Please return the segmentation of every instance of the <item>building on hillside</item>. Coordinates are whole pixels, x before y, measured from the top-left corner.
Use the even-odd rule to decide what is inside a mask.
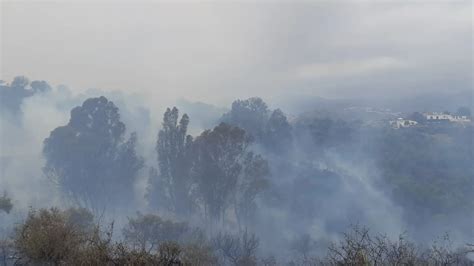
[[[469,117],[465,116],[454,115],[443,113],[432,112],[430,113],[425,113],[423,114],[427,120],[427,121],[432,122],[440,122],[445,121],[462,123],[465,122],[469,122],[471,121]]]
[[[398,129],[401,128],[405,128],[415,126],[418,124],[416,121],[400,118],[396,119],[398,120],[394,120],[390,121],[390,125],[394,128]]]

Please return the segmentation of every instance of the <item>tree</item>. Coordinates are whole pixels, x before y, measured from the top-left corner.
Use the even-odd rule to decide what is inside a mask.
[[[182,260],[184,265],[188,265],[205,266],[217,265],[217,259],[213,253],[211,247],[206,243],[196,243],[188,244],[184,245],[183,250]]]
[[[178,124],[179,110],[175,107],[172,109],[167,109],[163,118],[162,128],[159,132],[156,148],[158,159],[159,172],[151,176],[149,191],[149,197],[153,203],[159,202],[170,210],[179,215],[189,214],[193,208],[193,193],[190,172],[192,164],[191,157],[192,136],[187,135],[187,129],[189,122],[189,117],[184,113]]]
[[[168,241],[176,242],[181,240],[181,239],[188,230],[188,227],[186,223],[174,222],[170,220],[166,220],[156,215],[151,214],[143,215],[139,212],[136,218],[129,218],[128,224],[126,226],[123,230],[123,234],[126,242],[134,248],[149,252],[155,248]]]
[[[241,128],[245,130],[248,134],[258,141],[262,140],[265,136],[265,132],[270,112],[265,102],[261,98],[253,97],[245,100],[237,100],[232,103],[231,110],[227,113],[222,116],[221,121]]]
[[[130,204],[133,199],[133,187],[137,173],[143,166],[143,158],[137,155],[135,150],[137,138],[136,134],[132,134],[128,140],[124,142],[125,126],[120,120],[119,110],[114,103],[103,97],[87,99],[82,106],[75,107],[71,112],[71,117],[68,124],[54,129],[44,142],[43,153],[46,159],[46,164],[43,170],[46,175],[57,183],[65,195],[79,205],[98,211],[104,208],[111,203],[123,205]]]
[[[26,89],[30,81],[26,77],[22,76],[16,76],[10,86],[6,85],[0,85],[0,100],[2,108],[11,113],[16,114],[20,113],[21,109],[21,105],[24,99],[33,95],[31,90]]]
[[[226,210],[233,207],[235,213],[239,220],[244,220],[246,215],[250,214],[256,196],[265,186],[266,182],[264,179],[269,172],[267,162],[261,157],[250,152],[249,147],[251,143],[251,139],[243,129],[223,123],[211,130],[207,130],[197,137],[194,143],[194,164],[193,171],[196,179],[198,192],[204,206],[205,216],[209,219],[219,220],[223,223]]]
[[[235,203],[235,211],[240,231],[243,225],[246,229],[249,226],[253,219],[257,208],[256,203],[256,197],[268,187],[268,180],[266,179],[270,174],[268,162],[260,155],[256,155],[252,152],[248,152],[245,156],[241,163],[243,168],[240,176],[236,193]]]
[[[11,84],[11,87],[14,88],[25,88],[29,83],[29,79],[24,76],[18,76],[16,77],[15,77]]]
[[[34,93],[43,93],[51,91],[52,88],[51,87],[46,81],[42,81],[37,80],[33,81],[32,81],[30,85]]]
[[[325,263],[322,265],[473,265],[466,256],[470,251],[467,249],[454,249],[448,235],[445,235],[440,242],[436,241],[427,249],[421,248],[414,243],[407,240],[405,235],[400,235],[398,240],[394,241],[381,234],[371,234],[367,228],[354,225],[349,231],[344,233],[342,239],[337,243],[333,243],[329,246]]]
[[[0,240],[0,265],[5,266],[10,265],[12,264],[8,262],[14,257],[15,252],[14,245],[12,240],[8,238],[3,238],[1,239]]]
[[[287,119],[284,113],[279,109],[275,109],[272,113],[269,119],[266,127],[265,136],[263,140],[266,148],[275,152],[281,153],[287,151],[291,144],[292,140],[292,128]]]
[[[177,243],[173,242],[165,242],[159,246],[158,253],[159,255],[158,260],[158,264],[156,265],[171,266],[175,266],[182,265],[181,257],[183,252],[182,249]]]
[[[396,130],[384,130],[374,135],[370,143],[373,155],[382,180],[391,187],[392,198],[396,203],[404,208],[404,216],[408,223],[419,228],[417,233],[421,233],[422,229],[427,230],[428,226],[433,220],[444,221],[461,230],[469,230],[470,222],[463,222],[472,220],[471,211],[474,207],[472,188],[472,174],[474,170],[472,145],[465,145],[472,143],[473,127],[465,127],[429,126],[431,127],[411,128],[402,131]],[[454,221],[451,217],[457,217]]]
[[[234,265],[238,266],[257,265],[257,257],[256,257],[259,245],[259,240],[254,233],[252,234],[245,230],[242,234],[236,235],[231,234],[227,233],[220,233],[215,237],[212,240],[213,245],[215,250],[219,252],[223,258],[224,261],[227,261]]]
[[[271,111],[263,100],[257,97],[253,97],[245,100],[237,100],[232,103],[232,107],[230,111],[222,116],[221,121],[244,129],[247,133],[251,137],[269,151],[278,154],[287,151],[292,141],[292,128],[282,110],[278,109]]]
[[[187,229],[186,224],[164,220],[154,215],[140,215],[136,218],[130,219],[131,223],[125,227],[124,233],[125,242],[113,241],[113,224],[105,229],[98,225],[92,227],[84,226],[84,220],[89,225],[89,218],[93,219],[92,214],[83,209],[71,209],[63,211],[55,208],[49,209],[31,210],[25,221],[16,227],[12,243],[0,241],[0,259],[2,258],[5,265],[13,264],[8,261],[12,259],[6,256],[14,256],[15,265],[149,265],[195,265],[199,266],[216,265],[216,259],[207,241],[202,240],[198,243],[190,242],[186,244],[181,243],[182,236]],[[154,240],[157,246],[147,246],[147,249],[141,247],[142,240],[148,245]]]
[[[16,229],[14,241],[15,247],[23,259],[27,263],[50,264],[58,265],[73,257],[80,248],[80,247],[86,240],[85,234],[81,231],[81,227],[77,226],[69,220],[67,215],[58,209],[53,208],[51,209],[42,209],[38,211],[32,210],[29,213],[24,223],[19,225]]]
[[[235,191],[242,167],[239,162],[245,154],[250,143],[250,139],[243,129],[223,123],[211,130],[207,130],[195,139],[195,170],[196,178],[198,187],[199,195],[204,204],[204,209],[206,217],[223,221],[224,213],[227,208],[231,203],[232,195]]]
[[[303,234],[297,238],[292,241],[291,245],[291,249],[299,255],[303,261],[305,261],[310,258],[309,257],[310,253],[314,250],[315,246],[315,242],[309,234]]]
[[[63,213],[67,220],[69,224],[73,225],[74,226],[83,232],[91,232],[94,228],[94,215],[88,210],[84,208],[70,208],[66,210]]]
[[[10,198],[8,197],[6,193],[4,193],[3,196],[0,196],[0,211],[3,211],[7,213],[7,214],[10,213],[10,212],[13,207],[13,205]]]
[[[23,100],[34,95],[38,93],[45,93],[51,90],[50,85],[45,81],[34,81],[30,82],[27,77],[21,76],[16,76],[10,85],[0,83],[0,109],[6,111],[15,115],[21,113],[21,107]]]

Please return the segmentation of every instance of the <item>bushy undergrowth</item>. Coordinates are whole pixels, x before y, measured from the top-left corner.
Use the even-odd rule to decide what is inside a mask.
[[[123,230],[123,242],[113,236],[113,223],[106,226],[95,224],[93,215],[85,209],[69,209],[64,211],[54,208],[49,209],[31,210],[23,223],[19,223],[12,238],[0,242],[0,257],[2,265],[184,265],[348,265],[474,265],[474,262],[468,259],[468,254],[474,252],[473,245],[467,245],[463,248],[454,248],[447,234],[428,247],[423,247],[408,240],[407,236],[401,235],[397,240],[393,240],[384,235],[371,233],[367,228],[355,225],[342,235],[340,240],[329,245],[325,256],[317,257],[311,255],[311,237],[302,238],[298,243],[293,243],[292,248],[298,255],[278,261],[274,257],[264,258],[259,256],[259,238],[254,234],[244,230],[241,234],[220,233],[208,239],[202,230],[192,228],[186,224],[164,219],[156,215],[146,215],[138,214],[136,218],[130,218],[129,223]]]

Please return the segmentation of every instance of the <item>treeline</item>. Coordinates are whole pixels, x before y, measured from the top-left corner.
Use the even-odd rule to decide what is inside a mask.
[[[296,239],[290,247],[294,255],[278,262],[274,257],[259,257],[259,238],[245,230],[238,234],[220,233],[209,239],[200,229],[190,227],[188,224],[163,219],[155,215],[145,215],[139,214],[133,218],[129,218],[129,223],[122,229],[123,240],[117,240],[113,236],[113,223],[105,226],[96,223],[92,214],[85,209],[75,208],[64,210],[50,209],[31,210],[23,224],[17,225],[13,238],[0,242],[0,257],[3,265],[170,265],[239,265],[243,266],[260,265],[412,265],[474,265],[472,261],[466,258],[466,254],[474,251],[472,245],[456,249],[452,247],[448,235],[428,247],[421,247],[406,239],[406,235],[402,235],[396,240],[392,240],[384,235],[371,233],[367,228],[354,225],[343,235],[340,241],[331,243],[324,255],[319,257],[310,255],[316,243],[307,237]]]
[[[105,97],[89,98],[71,110],[69,122],[54,129],[44,141],[42,150],[45,160],[43,173],[60,192],[66,205],[80,208],[63,211],[54,209],[32,211],[24,223],[17,228],[14,238],[5,245],[21,255],[8,255],[21,260],[35,261],[37,257],[58,252],[49,250],[29,252],[21,245],[52,240],[59,248],[66,246],[65,233],[74,232],[72,253],[60,256],[58,264],[69,264],[95,253],[90,259],[105,258],[96,264],[154,264],[169,257],[183,264],[192,264],[190,258],[205,261],[202,265],[230,263],[236,265],[271,264],[273,259],[264,260],[254,252],[259,249],[266,254],[270,250],[289,263],[291,253],[301,254],[295,264],[310,263],[362,265],[369,264],[413,265],[437,263],[442,260],[455,264],[465,259],[453,248],[421,248],[410,242],[400,243],[378,235],[373,237],[363,228],[353,228],[349,240],[331,246],[326,257],[314,257],[326,249],[327,243],[316,243],[313,238],[325,239],[346,229],[349,221],[396,230],[407,227],[412,239],[421,242],[446,230],[465,235],[472,230],[474,163],[472,149],[473,126],[450,125],[410,128],[395,130],[387,126],[349,117],[337,117],[329,113],[309,113],[290,119],[279,109],[271,110],[263,100],[257,97],[233,102],[230,110],[213,123],[214,127],[193,137],[187,132],[192,118],[175,107],[166,110],[153,144],[142,143],[139,135],[128,131],[117,106]],[[111,213],[127,216],[134,212],[142,199],[146,202],[146,214],[131,218],[118,237],[112,227],[97,224],[93,217]],[[34,92],[50,91],[49,85],[18,78],[11,84],[2,85],[0,95],[13,95],[12,89],[27,98]],[[9,213],[14,205],[15,194],[4,194],[0,199],[0,216]],[[138,143],[154,146],[153,158],[145,158],[138,150]],[[58,225],[63,226],[64,234],[50,240],[44,233]],[[143,177],[146,181],[146,193],[136,193],[135,186]],[[197,250],[203,257],[198,259],[190,255]],[[396,264],[395,250],[403,253]],[[17,234],[23,230],[25,241]],[[25,229],[35,226],[39,231]],[[72,221],[80,220],[81,227]],[[95,264],[89,260],[81,264]]]
[[[41,80],[37,80],[31,81],[27,78],[23,76],[16,76],[10,85],[0,80],[0,111],[15,114],[21,113],[21,105],[23,100],[36,94],[48,92],[52,90],[51,86],[45,81]]]
[[[150,206],[156,210],[165,209],[181,218],[186,218],[198,211],[203,215],[209,225],[219,221],[224,226],[227,215],[233,215],[240,226],[244,227],[255,208],[255,197],[267,186],[269,173],[268,163],[263,157],[251,151],[252,137],[242,129],[222,122],[213,129],[205,131],[195,138],[187,134],[189,119],[186,114],[179,118],[179,111],[174,108],[165,111],[162,127],[158,135],[156,147],[158,169],[151,167],[147,198]],[[136,153],[137,136],[133,133],[126,139],[125,134],[125,126],[120,120],[118,108],[104,97],[87,99],[82,106],[74,108],[71,112],[71,119],[67,125],[56,128],[44,142],[43,152],[46,159],[44,173],[59,186],[64,195],[78,205],[98,212],[105,209],[112,209],[118,206],[125,208],[133,206],[133,186],[139,173],[144,167],[144,159]]]

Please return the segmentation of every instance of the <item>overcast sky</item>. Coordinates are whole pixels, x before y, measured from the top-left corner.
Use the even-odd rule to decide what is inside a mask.
[[[1,79],[9,81],[16,75],[25,75],[31,79],[47,80],[54,85],[65,84],[76,90],[91,88],[114,89],[144,93],[156,98],[182,97],[214,103],[251,96],[261,96],[268,99],[285,97],[293,94],[335,97],[404,95],[408,93],[465,90],[472,89],[473,36],[472,1],[428,1],[319,1],[300,3],[249,3],[209,2],[205,3],[109,2],[96,3],[75,1],[57,2],[1,2]]]

